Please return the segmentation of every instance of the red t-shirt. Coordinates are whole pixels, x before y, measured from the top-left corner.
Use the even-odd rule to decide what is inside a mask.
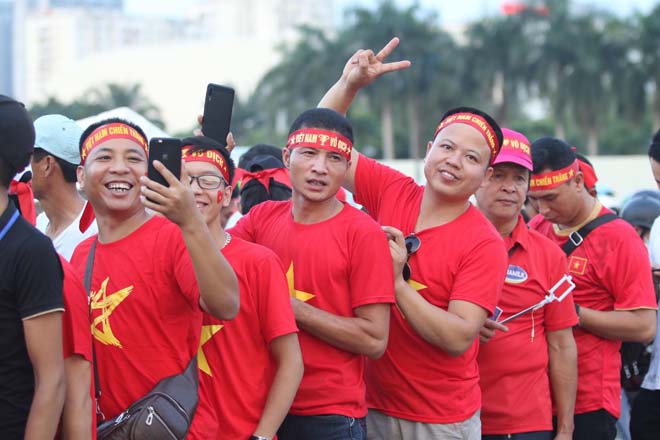
[[[189,435],[189,439],[245,439],[252,435],[261,417],[277,366],[270,356],[269,345],[276,338],[298,331],[291,306],[288,285],[277,256],[270,249],[232,237],[231,241],[222,251],[234,270],[238,279],[240,292],[240,311],[233,321],[222,321],[204,313],[201,344],[198,359],[200,370],[200,402]]]
[[[478,338],[463,355],[455,357],[428,343],[410,326],[397,308],[392,308],[388,349],[380,359],[368,362],[366,379],[368,406],[392,416],[427,423],[453,423],[463,421],[472,416],[482,405],[477,362]],[[451,300],[469,301],[492,313],[499,297],[507,270],[507,255],[502,239],[489,221],[475,207],[471,206],[464,213],[450,223],[416,232],[421,242],[420,249],[409,258],[412,277],[409,282],[429,303],[446,310]],[[396,227],[406,235],[413,233],[418,218],[424,188],[405,175],[364,156],[360,156],[356,177],[356,198],[380,224]]]
[[[537,310],[507,322],[508,332],[497,332],[489,342],[481,345],[478,357],[482,395],[481,421],[483,434],[505,434],[552,430],[552,403],[548,370],[548,348],[545,333],[570,328],[578,322],[571,293],[560,302],[554,301]],[[537,232],[528,230],[523,218],[519,217],[518,223],[506,244],[510,251],[509,266],[502,294],[498,306],[503,310],[499,320],[504,319],[543,300],[550,290],[566,273],[566,258],[563,252],[551,241]]]
[[[574,301],[581,306],[601,311],[647,309],[657,309],[648,254],[643,243],[632,227],[624,220],[616,219],[593,230],[568,258],[568,271],[577,287],[573,292]],[[616,417],[620,417],[620,377],[621,359],[619,351],[622,342],[602,338],[577,327],[574,332],[578,353],[578,383],[575,414],[604,409]],[[539,215],[530,221],[530,226],[549,238],[560,246],[568,240],[569,230],[563,231],[555,230],[554,225]],[[599,216],[612,211],[602,207]]]
[[[270,248],[279,256],[284,266],[291,294],[315,307],[340,316],[352,317],[354,308],[370,304],[394,302],[392,263],[386,237],[380,227],[365,214],[345,203],[340,213],[330,219],[314,224],[298,224],[293,221],[291,201],[279,202],[265,202],[254,207],[238,223],[232,231],[234,235]],[[302,330],[299,335],[305,369],[304,376],[290,412],[299,415],[339,414],[351,417],[362,417],[366,415],[364,372],[364,356],[339,349]]]
[[[111,243],[97,243],[91,285],[92,324],[101,391],[100,406],[106,418],[113,418],[153,388],[162,378],[182,372],[196,353],[199,345],[202,316],[193,266],[179,228],[164,217],[155,216],[128,236]],[[80,243],[74,252],[70,263],[83,278],[88,254],[96,235]]]
[[[92,403],[91,423],[92,439],[96,439],[96,424],[92,361],[92,336],[90,330],[89,309],[87,295],[81,280],[68,261],[60,255],[60,259],[63,270],[63,294],[65,309],[62,318],[63,355],[65,359],[74,355],[79,355],[90,363],[90,396]]]

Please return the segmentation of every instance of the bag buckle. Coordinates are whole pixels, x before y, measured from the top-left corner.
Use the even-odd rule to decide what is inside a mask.
[[[581,245],[583,241],[583,237],[580,235],[578,231],[574,231],[569,234],[569,238],[572,243],[576,246],[580,246]]]

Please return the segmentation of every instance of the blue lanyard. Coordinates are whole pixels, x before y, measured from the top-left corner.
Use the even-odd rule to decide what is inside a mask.
[[[0,240],[2,240],[6,234],[16,221],[17,220],[19,216],[19,212],[15,211],[11,218],[0,232]]]

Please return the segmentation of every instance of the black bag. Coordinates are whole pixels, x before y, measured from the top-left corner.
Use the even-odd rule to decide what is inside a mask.
[[[97,440],[163,440],[167,439],[178,440],[183,440],[188,432],[198,403],[198,370],[196,355],[183,373],[162,379],[147,395],[134,403],[117,417],[100,425],[97,430]]]

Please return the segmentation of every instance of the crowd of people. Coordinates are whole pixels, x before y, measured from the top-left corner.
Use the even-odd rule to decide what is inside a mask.
[[[282,440],[420,440],[431,439],[502,440],[614,440],[618,427],[634,439],[660,439],[660,358],[651,342],[658,337],[655,269],[660,270],[660,192],[646,191],[631,199],[618,216],[598,201],[594,166],[563,139],[544,137],[530,142],[524,134],[502,126],[480,109],[462,106],[445,111],[428,142],[424,162],[424,184],[357,151],[351,122],[345,116],[358,92],[385,74],[404,75],[411,62],[387,60],[400,42],[395,38],[378,52],[359,50],[346,62],[341,76],[317,104],[292,121],[286,146],[256,145],[234,166],[231,135],[224,144],[201,134],[181,140],[182,170],[178,177],[156,160],[152,164],[168,185],[147,178],[149,140],[139,125],[112,117],[82,129],[64,115],[47,115],[33,121],[21,103],[0,95],[0,434],[6,439],[125,439],[160,438]],[[648,147],[651,170],[660,189],[660,130]],[[165,411],[152,397],[165,394],[177,411]],[[622,362],[621,343],[643,347]],[[633,401],[622,389],[622,378],[637,383]],[[642,383],[641,360],[651,349],[650,364]],[[185,387],[167,387],[181,378],[191,379]],[[348,190],[362,209],[345,201]],[[32,175],[20,174],[29,162]],[[36,216],[34,197],[43,211]]]

